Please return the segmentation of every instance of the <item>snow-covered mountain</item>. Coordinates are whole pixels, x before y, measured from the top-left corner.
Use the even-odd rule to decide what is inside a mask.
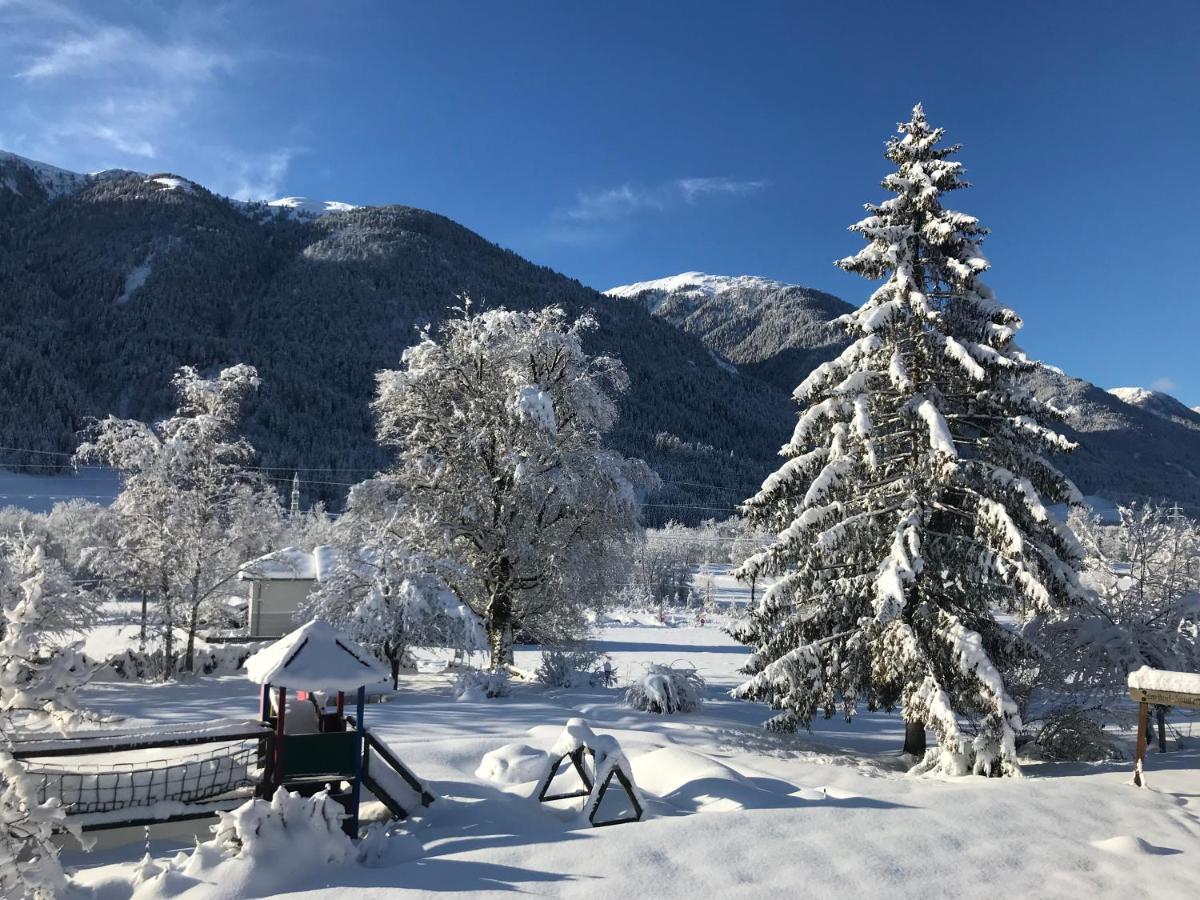
[[[810,288],[752,275],[727,276],[688,272],[677,275],[610,288],[605,294],[616,299],[638,302],[654,315],[700,338],[720,357],[738,368],[772,383],[790,393],[798,381],[797,373],[805,373],[833,356],[842,347],[843,333],[831,320],[853,309],[837,297]]]
[[[1200,407],[1191,409],[1171,395],[1164,392],[1137,387],[1119,387],[1108,389],[1110,393],[1124,402],[1154,414],[1192,428],[1200,429]]]
[[[163,189],[191,191],[197,186],[195,182],[170,173],[150,174],[121,169],[112,169],[88,174],[69,171],[49,164],[29,159],[7,151],[0,150],[0,188],[11,194],[36,200],[52,200],[75,194],[100,181],[111,181],[129,177],[140,177]],[[254,209],[265,207],[298,218],[312,218],[326,214],[356,209],[355,205],[340,201],[314,200],[303,197],[285,197],[267,201],[230,201],[236,206]]]

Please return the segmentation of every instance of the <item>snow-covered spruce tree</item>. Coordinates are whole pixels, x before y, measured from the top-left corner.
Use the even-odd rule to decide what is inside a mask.
[[[470,652],[487,650],[487,638],[480,618],[452,592],[444,576],[455,567],[446,560],[436,560],[412,551],[412,525],[402,505],[393,505],[389,518],[362,523],[355,502],[381,485],[372,481],[353,488],[344,519],[353,523],[354,540],[339,548],[332,573],[324,578],[300,611],[304,618],[319,618],[345,631],[389,663],[394,687],[398,686],[400,672],[411,660],[411,649],[417,646],[441,647]]]
[[[193,670],[195,641],[202,612],[236,576],[242,563],[269,550],[283,523],[277,493],[247,467],[255,455],[252,445],[235,435],[244,401],[260,384],[256,369],[245,364],[224,369],[214,378],[204,378],[192,367],[182,367],[172,381],[179,403],[176,414],[155,425],[109,417],[97,423],[76,457],[113,466],[122,476],[122,489],[112,508],[121,522],[116,542],[96,550],[89,563],[105,572],[112,588],[132,596],[154,597],[167,677],[173,674],[176,656],[175,637],[177,627],[186,633],[184,669]]]
[[[1022,321],[997,301],[979,277],[989,267],[978,247],[986,231],[975,218],[942,207],[942,194],[966,186],[954,146],[939,146],[944,130],[930,127],[919,105],[885,148],[897,170],[882,182],[896,196],[867,208],[869,216],[852,226],[869,244],[837,265],[883,283],[863,306],[843,319],[852,343],[839,357],[815,369],[794,392],[803,409],[790,441],[780,451],[787,461],[742,508],[755,526],[776,532],[774,543],[742,564],[739,577],[780,576],[736,633],[754,649],[737,697],[763,700],[780,711],[767,725],[785,731],[809,725],[814,714],[902,706],[906,723],[931,726],[939,740],[916,768],[995,775],[1016,773],[1014,742],[1020,724],[1018,708],[1005,686],[1004,669],[1020,650],[1017,638],[995,621],[996,609],[1039,613],[1083,596],[1075,569],[1081,553],[1072,533],[1049,517],[1041,499],[1078,501],[1078,491],[1040,454],[1072,446],[1044,424],[1052,413],[1021,389],[1015,377],[1034,366],[1012,341]]]
[[[95,621],[96,605],[93,596],[75,587],[57,561],[47,557],[39,540],[21,534],[0,538],[0,708],[0,723],[6,732],[25,731],[54,727],[64,732],[89,720],[81,708],[76,691],[93,675],[94,666],[86,661],[78,645],[67,642],[68,636]]]
[[[550,307],[533,313],[493,309],[474,316],[466,309],[403,353],[401,369],[379,373],[376,410],[380,443],[397,448],[396,462],[386,475],[400,499],[423,523],[421,552],[457,561],[463,574],[450,577],[453,588],[487,623],[493,668],[511,664],[514,628],[518,626],[543,640],[571,639],[585,627],[584,611],[625,576],[619,569],[638,530],[639,492],[653,485],[654,477],[640,460],[629,460],[603,446],[617,416],[616,397],[629,383],[619,360],[585,353],[580,338],[597,325],[589,315],[572,322],[561,308]]]

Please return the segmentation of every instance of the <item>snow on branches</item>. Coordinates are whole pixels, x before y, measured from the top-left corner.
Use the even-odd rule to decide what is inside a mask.
[[[207,379],[191,367],[182,367],[171,381],[179,402],[175,415],[154,425],[109,417],[96,423],[76,458],[110,465],[121,474],[122,490],[112,507],[120,523],[114,543],[95,548],[89,560],[111,586],[153,598],[169,676],[175,663],[175,628],[187,630],[185,668],[193,670],[196,632],[203,610],[235,576],[242,562],[264,553],[283,523],[277,495],[258,474],[246,469],[255,454],[252,445],[235,435],[245,401],[260,383],[255,368],[236,364]]]
[[[58,561],[47,557],[41,544],[25,534],[0,537],[0,598],[2,615],[0,645],[0,723],[5,731],[53,727],[65,732],[88,719],[82,711],[75,691],[90,679],[95,667],[86,661],[78,646],[66,642],[66,637],[95,620],[96,598],[74,586]]]
[[[742,508],[754,525],[777,533],[774,544],[744,561],[741,577],[780,576],[738,632],[754,651],[738,696],[766,701],[781,712],[768,724],[785,730],[808,725],[815,713],[852,715],[862,702],[872,709],[902,703],[907,721],[927,723],[937,732],[940,746],[925,764],[948,772],[1014,773],[1014,739],[1021,720],[1001,674],[1018,652],[1018,639],[995,620],[997,608],[1034,614],[1081,602],[1088,595],[1075,573],[1082,554],[1072,534],[1047,516],[1041,497],[1076,502],[1079,493],[1041,454],[1071,447],[1046,424],[1053,412],[1022,391],[1013,376],[1036,367],[1012,340],[1022,322],[980,279],[990,265],[980,249],[987,230],[973,217],[943,207],[945,193],[966,187],[955,146],[942,146],[943,129],[930,127],[919,105],[885,149],[896,169],[883,183],[895,196],[867,207],[868,215],[852,227],[868,244],[837,265],[883,283],[859,309],[841,319],[852,342],[840,356],[816,368],[794,392],[802,410],[790,441],[780,451],[787,461]]]
[[[389,662],[395,686],[402,668],[411,662],[411,649],[417,646],[447,647],[462,651],[482,651],[488,647],[481,619],[452,591],[445,577],[459,570],[454,563],[411,551],[415,527],[401,505],[395,505],[387,519],[373,520],[360,507],[366,499],[378,500],[375,490],[387,486],[369,482],[367,487],[353,490],[345,519],[348,526],[346,536],[355,536],[354,544],[335,551],[333,566],[301,610],[305,618],[320,618],[340,628]]]
[[[528,313],[495,308],[472,316],[469,307],[404,352],[400,369],[378,373],[376,403],[379,442],[398,449],[396,461],[385,477],[412,515],[421,520],[419,551],[458,562],[460,573],[449,578],[454,589],[487,623],[493,668],[510,663],[514,627],[547,640],[569,640],[583,630],[583,610],[623,577],[619,567],[625,546],[636,533],[640,496],[655,479],[640,460],[626,459],[606,448],[603,441],[617,419],[616,397],[628,387],[628,377],[619,360],[585,353],[582,336],[597,326],[589,315],[572,321],[559,306]]]

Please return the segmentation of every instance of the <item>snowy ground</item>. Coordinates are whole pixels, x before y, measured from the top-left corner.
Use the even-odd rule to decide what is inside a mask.
[[[367,723],[422,777],[431,781],[440,798],[412,828],[424,847],[423,857],[379,869],[343,864],[297,886],[291,896],[327,898],[346,888],[363,897],[460,893],[488,897],[520,892],[553,897],[809,896],[1020,896],[1024,897],[1195,896],[1200,857],[1200,721],[1191,724],[1189,749],[1149,757],[1150,790],[1128,787],[1129,765],[1033,765],[1022,780],[961,779],[949,781],[906,777],[897,751],[902,731],[892,715],[863,715],[850,727],[839,721],[818,723],[812,734],[775,737],[759,728],[765,709],[725,697],[745,653],[716,627],[644,625],[605,626],[596,638],[626,683],[649,662],[690,661],[709,679],[708,702],[700,714],[662,718],[625,709],[618,688],[557,691],[519,684],[509,698],[454,703],[446,675],[413,675],[393,702],[368,708]],[[515,764],[532,752],[508,745],[548,749],[570,716],[583,716],[594,729],[619,738],[649,805],[645,822],[588,829],[569,809],[555,809],[529,799],[532,783],[498,783],[475,774],[485,754],[505,747],[498,756]],[[204,721],[255,714],[254,686],[236,676],[157,686],[108,683],[89,687],[89,704],[157,722]],[[76,852],[64,856],[86,883],[101,885],[145,852],[141,843],[88,855]],[[150,847],[155,855],[166,858],[182,845],[161,839]],[[535,668],[536,652],[519,652],[518,666]],[[128,897],[112,882],[102,896]],[[234,896],[211,884],[203,896]],[[508,778],[533,778],[519,770]]]

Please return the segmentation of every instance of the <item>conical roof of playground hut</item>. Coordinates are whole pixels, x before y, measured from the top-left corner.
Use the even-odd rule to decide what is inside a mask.
[[[333,692],[351,692],[364,685],[373,685],[390,681],[390,674],[377,659],[360,645],[325,622],[313,620],[251,656],[245,664],[249,679],[256,683],[301,690]]]

